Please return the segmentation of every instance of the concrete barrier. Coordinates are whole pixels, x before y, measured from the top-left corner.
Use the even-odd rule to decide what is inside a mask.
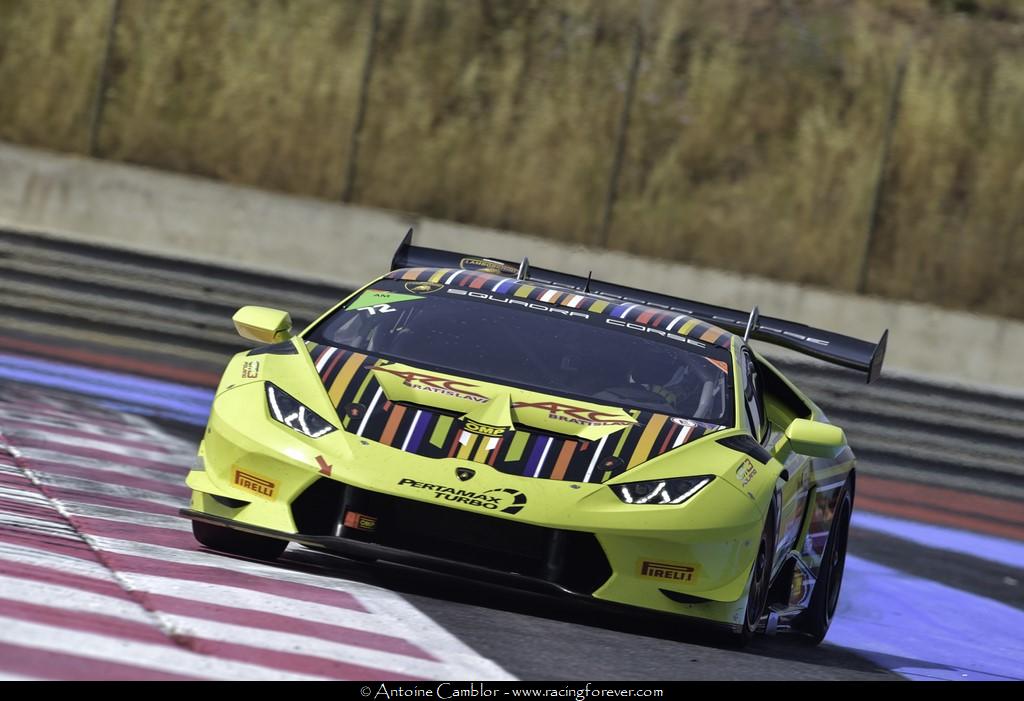
[[[885,327],[891,329],[887,367],[1003,390],[1024,390],[1024,373],[1013,359],[1024,345],[1024,323],[951,311],[925,305],[858,296],[606,251],[590,250],[538,238],[439,221],[408,214],[343,205],[122,164],[38,151],[0,143],[0,226],[170,256],[355,286],[386,269],[395,247],[408,227],[415,227],[417,241],[426,245],[515,260],[528,255],[533,265],[586,274],[591,269],[597,278],[742,309],[758,305],[764,315],[778,316],[876,341]]]

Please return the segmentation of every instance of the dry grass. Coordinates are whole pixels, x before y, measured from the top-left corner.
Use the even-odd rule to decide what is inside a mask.
[[[894,78],[905,57],[907,68],[868,279],[869,292],[1024,318],[1024,3],[1011,0],[501,0],[384,0],[354,193],[355,202],[600,245],[601,225],[630,65],[634,25],[643,27],[642,53],[619,190],[607,244],[625,250],[844,289],[854,289],[864,251]],[[123,0],[100,147],[109,157],[335,199],[343,189],[372,13],[372,0]],[[63,149],[82,149],[109,7],[108,0],[0,0],[0,80],[14,98],[0,101],[0,137]]]
[[[298,2],[231,0],[123,0],[121,20],[117,28],[110,98],[100,139],[102,153],[108,157],[310,195],[338,197],[342,187],[366,46],[370,3],[309,0]]]
[[[367,128],[357,190],[359,202],[415,211],[465,222],[554,235],[568,240],[587,241],[599,223],[613,156],[616,129],[624,98],[631,40],[629,4],[587,0],[560,3],[558,10],[539,0],[511,3],[418,0],[386,3],[378,67],[369,96]]]
[[[60,0],[0,0],[0,139],[65,151],[86,152],[88,148],[90,118],[95,95],[96,80],[102,58],[110,4],[104,1],[68,2]]]

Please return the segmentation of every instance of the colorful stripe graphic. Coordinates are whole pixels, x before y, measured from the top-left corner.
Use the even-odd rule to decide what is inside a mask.
[[[439,268],[415,268],[392,272],[388,277],[392,279],[440,282],[447,285],[485,291],[547,304],[564,306],[595,314],[601,314],[656,328],[667,323],[666,331],[672,331],[692,339],[729,349],[733,335],[724,330],[680,314],[629,302],[613,303],[587,294],[524,283],[514,279],[486,272]]]
[[[683,427],[663,414],[634,410],[629,413],[638,423],[594,442],[522,428],[508,431],[501,437],[483,436],[466,430],[461,419],[439,410],[393,402],[385,395],[372,370],[384,360],[337,348],[325,362],[322,380],[342,419],[342,427],[350,433],[411,453],[436,459],[453,458],[490,465],[501,472],[548,479],[587,482],[602,482],[661,454],[720,428],[712,425],[694,422],[694,427]],[[313,346],[310,356],[318,362],[328,356],[329,346]]]

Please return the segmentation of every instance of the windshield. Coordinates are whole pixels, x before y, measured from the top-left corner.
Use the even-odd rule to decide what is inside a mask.
[[[415,366],[556,395],[573,397],[601,404],[641,409],[723,425],[732,425],[731,359],[728,349],[706,345],[672,334],[660,335],[639,324],[626,325],[611,317],[494,295],[471,296],[464,289],[434,285],[418,294],[410,294],[410,287],[397,280],[381,280],[317,325],[308,335],[308,340],[348,348]]]

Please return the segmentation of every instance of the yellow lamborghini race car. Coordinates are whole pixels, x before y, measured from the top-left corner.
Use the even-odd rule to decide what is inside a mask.
[[[267,344],[234,356],[220,381],[196,465],[186,479],[193,492],[189,516],[198,542],[216,550],[263,559],[279,557],[289,541],[342,555],[397,562],[692,617],[726,626],[741,643],[760,630],[795,630],[818,642],[825,636],[838,599],[855,488],[854,457],[840,428],[750,345],[751,340],[768,342],[879,376],[887,333],[877,345],[796,324],[629,288],[519,264],[414,246],[409,233],[396,253],[391,272],[361,288],[296,335],[286,312],[245,306],[233,318],[240,335]]]

